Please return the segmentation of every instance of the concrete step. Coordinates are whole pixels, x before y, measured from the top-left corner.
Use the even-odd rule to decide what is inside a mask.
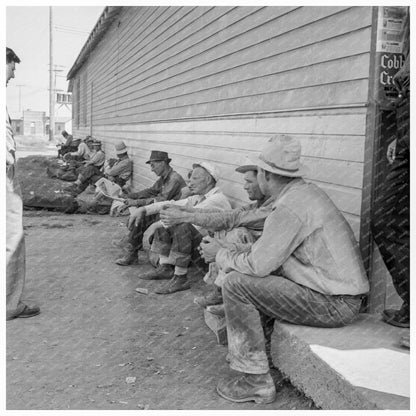
[[[272,356],[275,364],[290,380],[293,385],[314,401],[317,406],[329,410],[356,409],[410,409],[409,388],[410,373],[409,350],[399,346],[400,337],[409,333],[408,329],[397,328],[383,322],[379,315],[361,314],[358,320],[352,324],[341,328],[319,328],[279,323],[275,324],[272,340]]]

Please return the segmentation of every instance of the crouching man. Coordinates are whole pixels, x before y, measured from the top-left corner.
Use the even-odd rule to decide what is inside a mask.
[[[241,374],[235,378],[221,380],[217,386],[218,394],[228,400],[235,402],[254,401],[258,403],[272,403],[275,399],[276,389],[269,371],[269,365],[265,349],[265,340],[260,314],[266,315],[276,320],[295,324],[322,327],[339,327],[351,323],[358,315],[363,296],[370,289],[356,240],[348,223],[327,195],[314,184],[307,183],[300,177],[306,172],[300,161],[300,143],[292,137],[279,135],[272,138],[266,145],[260,155],[253,163],[258,166],[258,182],[263,194],[273,196],[275,200],[272,211],[265,221],[263,233],[247,253],[222,247],[214,240],[201,244],[205,256],[214,256],[217,263],[227,274],[223,287],[223,296],[228,336],[230,367]]]
[[[171,279],[167,285],[154,291],[159,294],[168,294],[189,289],[191,284],[187,278],[188,267],[194,250],[198,247],[204,235],[208,234],[205,229],[186,223],[181,223],[168,228],[161,226],[155,230],[151,251],[160,255],[160,265],[156,269],[138,276],[142,279],[149,280]],[[189,184],[190,196],[184,199],[171,202],[176,205],[218,210],[226,210],[231,208],[229,201],[216,185],[219,178],[219,173],[216,167],[206,162],[200,162],[193,165],[193,169]],[[168,203],[160,202],[161,203],[145,206],[132,214],[130,220],[132,226],[134,221],[140,221],[144,215],[153,215],[159,212]]]

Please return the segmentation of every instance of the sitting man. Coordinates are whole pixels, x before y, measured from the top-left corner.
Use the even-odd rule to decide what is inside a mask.
[[[155,292],[159,294],[168,294],[189,289],[190,284],[187,278],[187,273],[192,254],[199,245],[203,236],[208,234],[206,230],[187,223],[183,223],[167,228],[162,225],[155,231],[152,244],[151,251],[160,255],[160,264],[156,269],[141,275],[141,279],[150,280],[171,279],[168,284]],[[211,164],[207,162],[201,162],[193,165],[193,169],[188,186],[192,196],[172,203],[175,205],[218,210],[224,210],[232,208],[229,201],[216,185],[219,178],[218,170]],[[142,221],[143,216],[156,214],[169,203],[163,202],[145,206],[132,213],[128,224],[132,225],[137,221]]]
[[[70,192],[74,197],[81,193],[86,189],[89,184],[93,184],[104,175],[101,170],[104,164],[105,160],[105,154],[101,148],[101,142],[98,140],[94,140],[91,144],[93,151],[90,159],[86,161],[84,166],[78,169],[78,177],[76,181],[69,187],[66,190]]]
[[[70,161],[78,167],[82,165],[83,162],[90,159],[92,151],[90,147],[93,140],[91,136],[87,136],[81,140],[76,151],[67,153],[63,157],[64,161],[68,162]]]
[[[120,186],[122,189],[126,184],[126,182],[132,177],[133,163],[129,157],[127,151],[127,147],[123,141],[120,141],[115,144],[115,148],[117,159],[110,159],[105,163],[104,168],[104,175],[106,178]]]
[[[266,217],[270,214],[274,198],[264,196],[259,187],[257,180],[257,165],[244,165],[237,168],[237,172],[244,174],[244,187],[251,201],[256,201],[242,207],[226,211],[218,211],[195,208],[188,209],[172,207],[161,211],[160,218],[166,226],[172,226],[181,223],[190,223],[211,230],[218,231],[215,235],[222,247],[237,248],[241,251],[248,251],[252,245],[261,235]],[[213,287],[212,291],[205,296],[195,297],[194,302],[202,307],[221,304],[222,300],[221,288],[224,280],[224,273],[219,270],[214,258],[205,260],[209,263],[209,271],[204,280]]]
[[[77,150],[79,143],[79,139],[78,141],[74,140],[72,135],[70,134],[65,130],[64,129],[61,133],[65,140],[65,143],[57,145],[58,149],[58,158],[62,157],[67,153],[77,151]]]
[[[247,252],[224,248],[214,240],[203,242],[201,246],[204,256],[210,257],[214,256],[217,263],[227,274],[223,287],[223,296],[227,328],[230,367],[242,374],[238,377],[220,381],[216,388],[219,395],[233,402],[254,401],[258,403],[269,403],[275,400],[276,389],[269,371],[269,365],[265,349],[265,339],[259,313],[278,320],[295,324],[322,327],[339,327],[350,323],[358,316],[363,296],[370,289],[357,243],[350,227],[341,213],[325,193],[314,184],[306,183],[301,177],[306,172],[300,162],[300,143],[290,136],[280,135],[270,140],[254,163],[258,166],[258,180],[260,188],[264,194],[275,198],[272,211],[265,221],[263,233]]]
[[[184,179],[178,173],[174,171],[170,165],[171,160],[166,152],[162,151],[152,150],[149,160],[146,163],[150,165],[151,169],[159,178],[152,186],[141,191],[127,194],[126,205],[130,207],[138,207],[161,201],[172,200],[176,200],[180,198],[182,188],[186,185]],[[149,226],[159,219],[157,214],[144,217],[140,221],[136,221],[134,225],[129,228],[129,234],[120,241],[112,244],[118,246],[122,245],[127,252],[124,256],[116,260],[116,264],[123,266],[131,265],[138,262],[138,252],[142,246],[143,233]]]

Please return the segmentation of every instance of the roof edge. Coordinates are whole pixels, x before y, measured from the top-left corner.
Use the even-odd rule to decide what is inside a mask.
[[[67,80],[71,80],[76,74],[80,68],[83,64],[88,58],[91,50],[97,45],[120,12],[123,6],[106,6],[98,19],[87,40],[83,46],[79,54],[67,75]]]

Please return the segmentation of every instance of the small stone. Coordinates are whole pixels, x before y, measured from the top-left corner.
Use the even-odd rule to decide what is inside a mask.
[[[134,290],[137,292],[143,294],[148,295],[149,291],[148,293],[148,289],[139,287],[138,287]]]
[[[149,356],[150,357],[146,357],[147,360],[150,361],[154,360],[154,358]]]
[[[126,383],[131,384],[135,382],[136,381],[136,377],[127,377],[126,379]]]

